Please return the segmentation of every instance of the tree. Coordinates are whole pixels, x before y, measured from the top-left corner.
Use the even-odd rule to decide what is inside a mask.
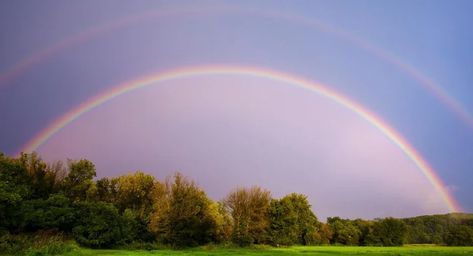
[[[452,246],[469,246],[473,245],[473,228],[469,226],[465,225],[456,225],[450,227],[445,237],[445,241],[447,245]]]
[[[28,182],[28,174],[24,166],[16,159],[11,158],[0,153],[0,229],[4,228],[10,231],[15,231],[19,226],[24,215],[21,210],[23,201],[31,195],[31,191]]]
[[[31,193],[30,196],[32,198],[46,198],[52,191],[53,183],[48,179],[46,169],[48,165],[44,162],[42,160],[36,152],[30,154],[22,153],[21,154],[18,160],[27,172],[28,176],[28,181],[30,188]]]
[[[258,244],[266,242],[268,239],[269,219],[269,212],[271,197],[269,191],[257,187],[253,187],[248,189],[242,188],[235,190],[228,195],[224,201],[233,219],[233,232],[232,236],[234,242],[240,245],[246,245],[254,243]]]
[[[223,202],[217,202],[219,203],[212,202],[210,209],[210,214],[214,217],[211,217],[215,220],[216,224],[216,242],[223,243],[229,241],[231,238],[233,225],[232,224],[232,219],[230,214],[227,210]]]
[[[288,245],[299,244],[306,245],[320,243],[320,236],[317,231],[319,224],[315,215],[312,211],[306,196],[301,194],[292,193],[278,200],[274,199],[271,202],[269,211],[270,229],[271,243],[276,244]]]
[[[64,180],[67,174],[67,170],[62,161],[57,161],[46,165],[46,170],[45,179],[50,189],[49,190],[50,194],[51,194],[59,192],[63,185]]]
[[[85,201],[87,198],[88,191],[94,186],[93,179],[96,175],[95,165],[88,160],[83,159],[78,161],[69,161],[69,171],[68,175],[64,178],[64,187],[66,195],[74,202]]]
[[[69,232],[71,231],[75,221],[74,209],[71,204],[68,198],[67,198],[62,194],[53,194],[47,199],[38,199],[25,201],[22,206],[22,212],[24,213],[24,217],[22,227],[23,228],[29,231],[35,231],[45,229],[56,229],[62,231]]]
[[[157,205],[162,208],[153,213],[153,219],[151,227],[161,240],[175,247],[183,247],[200,245],[216,240],[217,230],[217,223],[215,217],[212,213],[212,202],[200,188],[193,182],[188,180],[178,173],[174,177],[173,182],[167,181],[166,186],[165,195],[160,194],[157,200]]]
[[[152,197],[153,186],[155,185],[155,180],[153,176],[138,171],[132,174],[124,175],[114,179],[112,183],[114,187],[114,203],[120,212],[122,212],[126,209],[130,209],[136,213],[141,219],[147,219],[152,209],[153,198]]]
[[[399,246],[403,244],[407,233],[406,225],[402,220],[393,218],[387,218],[378,220],[374,223],[372,232],[367,235],[366,239],[368,244],[376,245],[391,246]]]
[[[331,243],[333,244],[354,245],[358,245],[359,243],[361,232],[357,227],[352,221],[346,219],[342,219],[339,217],[332,217],[327,220],[329,226],[332,231],[332,238]]]
[[[331,230],[329,225],[324,223],[321,223],[319,227],[320,227],[319,229],[320,243],[326,245],[330,244],[330,242],[332,239],[333,235],[332,230]]]
[[[115,202],[116,194],[116,179],[112,180],[106,177],[105,177],[96,181],[95,186],[95,195],[93,196],[95,201],[101,201],[110,203],[114,203]]]
[[[368,235],[372,232],[373,226],[373,222],[371,221],[360,219],[355,219],[353,222],[353,223],[360,232],[358,244],[363,246],[368,245],[367,240],[366,242]]]
[[[124,235],[123,242],[127,243],[135,241],[146,242],[152,242],[155,240],[155,236],[147,229],[147,225],[137,214],[137,213],[130,209],[126,209],[122,215],[123,222],[124,220],[122,231]]]
[[[169,211],[170,207],[170,186],[169,182],[164,183],[156,182],[152,192],[152,196],[153,200],[152,209],[148,226],[148,228],[162,243],[168,232],[167,225],[167,215]]]
[[[77,221],[72,231],[75,240],[81,245],[94,248],[108,248],[123,243],[127,239],[130,234],[126,232],[130,230],[128,227],[124,227],[124,222],[117,210],[112,204],[100,202],[80,202],[76,204],[76,215]]]

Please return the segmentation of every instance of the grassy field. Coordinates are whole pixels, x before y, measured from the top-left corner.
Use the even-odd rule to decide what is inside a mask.
[[[172,250],[140,251],[114,250],[103,250],[81,249],[76,250],[65,255],[76,256],[100,255],[104,256],[108,255],[112,256],[127,255],[134,256],[163,255],[193,255],[200,256],[209,255],[222,256],[226,255],[267,256],[312,255],[371,255],[422,256],[435,256],[446,255],[450,256],[459,255],[473,255],[473,247],[451,247],[429,246],[415,246],[393,247],[355,247],[321,246],[316,246],[312,247],[298,247],[280,248],[246,249],[212,248],[206,247],[174,251]]]

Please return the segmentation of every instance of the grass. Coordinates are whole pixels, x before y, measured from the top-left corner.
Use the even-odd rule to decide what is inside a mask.
[[[190,255],[203,256],[225,256],[229,255],[260,256],[267,256],[312,255],[316,256],[331,255],[360,255],[405,256],[441,256],[446,255],[450,256],[461,255],[473,255],[473,247],[453,247],[431,246],[414,246],[392,247],[355,247],[333,246],[301,246],[299,247],[277,248],[266,247],[262,248],[232,248],[210,247],[203,247],[181,250],[155,250],[151,251],[137,250],[98,250],[81,248],[64,254],[68,256],[90,256],[94,255],[105,256],[158,256],[162,255],[177,256],[186,256]]]

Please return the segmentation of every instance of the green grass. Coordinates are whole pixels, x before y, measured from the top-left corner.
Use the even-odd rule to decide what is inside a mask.
[[[446,255],[450,256],[461,255],[473,255],[473,247],[452,247],[430,246],[415,246],[393,247],[353,247],[331,246],[318,246],[302,247],[274,248],[258,248],[254,249],[248,248],[234,248],[204,247],[181,250],[156,250],[152,251],[134,250],[106,250],[80,249],[64,254],[70,256],[93,256],[91,255],[112,256],[126,255],[133,256],[157,256],[161,255],[178,256],[190,255],[203,256],[225,256],[229,255],[262,256],[267,256],[312,255],[379,255],[388,256],[386,255],[398,256],[435,256]]]

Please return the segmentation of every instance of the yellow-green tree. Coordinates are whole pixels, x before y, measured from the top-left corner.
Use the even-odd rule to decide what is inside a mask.
[[[151,211],[153,202],[153,187],[155,186],[156,180],[152,175],[146,174],[138,170],[137,172],[119,177],[110,182],[113,188],[114,203],[120,212],[122,212],[126,209],[129,209],[136,213],[141,218],[147,218]]]
[[[156,188],[155,210],[151,217],[150,230],[154,232],[161,241],[176,247],[194,246],[207,243],[212,241],[216,241],[217,231],[217,221],[215,217],[216,211],[211,200],[207,196],[204,191],[197,186],[194,182],[188,180],[179,173],[173,177],[173,180],[168,180],[165,186]]]
[[[224,201],[226,206],[232,217],[233,221],[233,225],[232,240],[239,245],[246,245],[254,243],[258,244],[266,242],[268,239],[269,220],[268,216],[271,196],[269,191],[256,186],[249,188],[240,188],[235,190],[228,194]]]

